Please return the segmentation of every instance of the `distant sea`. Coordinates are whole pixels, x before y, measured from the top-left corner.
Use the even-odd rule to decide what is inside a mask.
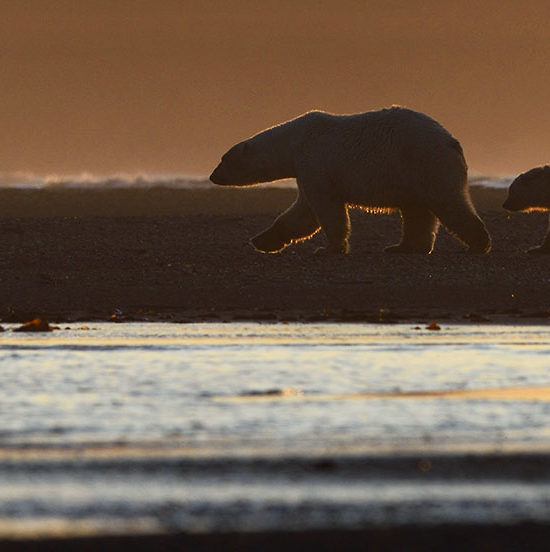
[[[99,175],[88,173],[61,176],[57,175],[40,175],[20,172],[22,173],[0,173],[0,188],[27,188],[31,189],[54,188],[150,188],[159,187],[181,189],[204,189],[215,186],[209,181],[208,176],[200,176],[157,174],[127,174],[123,173],[112,175]],[[476,186],[494,188],[507,188],[514,177],[497,177],[473,174],[470,178],[470,186]],[[284,180],[274,183],[266,184],[266,186],[291,187],[295,185],[295,180]]]

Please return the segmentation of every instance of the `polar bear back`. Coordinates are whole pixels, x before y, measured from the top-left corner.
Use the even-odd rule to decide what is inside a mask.
[[[307,239],[322,228],[329,244],[328,250],[337,253],[349,253],[350,222],[347,207],[360,207],[372,212],[384,212],[397,209],[401,212],[403,232],[401,243],[386,250],[394,252],[431,253],[440,222],[475,253],[486,253],[490,248],[490,236],[470,200],[467,182],[467,167],[460,143],[435,120],[424,114],[399,107],[351,115],[336,115],[314,111],[282,124],[269,128],[229,149],[211,175],[213,183],[226,186],[245,186],[292,177],[296,178],[298,192],[295,202],[275,220],[271,226],[251,240],[255,248],[265,253],[277,253],[289,245]]]
[[[420,192],[424,196],[442,193],[446,186],[462,189],[466,185],[467,167],[460,144],[446,129],[427,115],[400,107],[349,115],[334,115],[322,112],[311,112],[293,121],[304,128],[293,130],[294,135],[298,137],[294,158],[298,160],[295,174],[299,179],[302,171],[309,176],[313,169],[312,164],[316,164],[324,179],[333,182],[347,202],[351,204],[387,207],[397,207],[409,201],[416,201]]]

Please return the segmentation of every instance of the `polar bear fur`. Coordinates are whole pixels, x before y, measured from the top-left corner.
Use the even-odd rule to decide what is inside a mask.
[[[348,253],[350,226],[347,207],[360,207],[373,212],[400,210],[403,224],[402,241],[385,251],[427,253],[432,251],[439,221],[459,239],[469,246],[469,252],[484,253],[490,249],[490,238],[470,199],[467,181],[467,168],[460,143],[437,122],[424,114],[400,107],[350,115],[335,115],[315,110],[285,123],[268,129],[232,147],[224,156],[210,178],[216,185],[245,186],[288,178],[296,178],[298,189],[297,199],[269,228],[252,239],[253,244],[260,252],[277,253],[288,245],[308,238],[322,228],[328,241],[328,252]]]
[[[509,188],[507,198],[503,205],[504,208],[510,211],[521,211],[544,210],[546,211],[550,209],[550,166],[547,165],[535,168],[519,175],[512,183]],[[530,249],[528,253],[539,253],[550,254],[550,227],[543,244],[537,247]]]

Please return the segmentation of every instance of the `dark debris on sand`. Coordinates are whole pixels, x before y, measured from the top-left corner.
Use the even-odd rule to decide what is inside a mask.
[[[48,321],[37,317],[24,323],[23,325],[12,330],[15,332],[23,332],[27,333],[42,332],[52,332],[53,330],[58,328],[50,325]]]

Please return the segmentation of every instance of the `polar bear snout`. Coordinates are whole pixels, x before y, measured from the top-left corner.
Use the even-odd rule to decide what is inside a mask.
[[[238,181],[237,183],[234,178],[232,178],[230,173],[227,171],[222,162],[215,169],[210,176],[210,179],[214,184],[224,186],[235,186],[240,185]]]
[[[518,211],[523,209],[523,207],[519,205],[510,197],[508,197],[505,201],[502,206],[505,209],[509,211]]]
[[[210,181],[218,185],[225,185],[228,183],[224,181],[223,168],[222,170],[221,165],[220,163],[214,170],[210,176]]]
[[[236,163],[227,161],[222,159],[222,160],[209,177],[214,184],[224,186],[238,186],[238,187],[254,185],[261,181],[251,173],[248,167]]]

